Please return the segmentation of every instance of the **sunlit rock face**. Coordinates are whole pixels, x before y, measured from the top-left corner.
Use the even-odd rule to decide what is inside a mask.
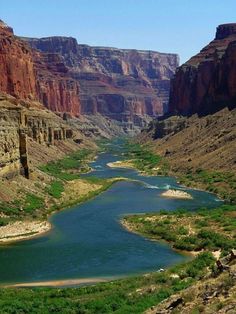
[[[227,106],[231,109],[235,107],[236,103],[236,23],[234,24],[224,24],[217,27],[215,39],[212,41],[197,54],[184,64],[178,68],[176,73],[171,83],[169,112],[172,114],[177,113],[186,115],[190,115],[194,113],[203,114],[203,115],[215,112]]]
[[[14,36],[12,28],[8,27],[5,23],[0,20],[0,85],[0,91],[13,95],[20,98],[25,98],[36,97],[36,83],[34,71],[34,66],[30,47],[26,43],[19,40]]]
[[[178,64],[178,56],[175,54],[162,53],[150,51],[129,50],[101,47],[93,47],[78,44],[75,38],[68,37],[50,37],[41,39],[23,38],[34,48],[45,53],[57,53],[62,57],[72,76],[80,84],[80,96],[81,114],[89,114],[93,115],[98,113],[121,122],[134,124],[143,127],[150,121],[150,117],[162,115],[167,109],[170,81]]]
[[[48,109],[62,114],[66,112],[73,116],[80,116],[79,84],[76,80],[72,78],[67,67],[64,63],[63,59],[60,55],[51,53],[41,53],[33,49],[24,41],[15,36],[12,29],[0,20],[0,92],[4,92],[20,99],[40,100]]]

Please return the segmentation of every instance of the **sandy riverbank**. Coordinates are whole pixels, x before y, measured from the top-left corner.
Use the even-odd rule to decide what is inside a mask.
[[[59,280],[48,281],[34,282],[30,282],[14,284],[5,286],[6,288],[15,287],[22,287],[20,288],[27,287],[59,287],[74,286],[84,284],[89,284],[109,281],[111,279],[107,278],[109,279],[99,278],[83,278],[79,279],[75,279]]]
[[[188,193],[184,191],[177,190],[171,189],[170,189],[166,191],[161,194],[162,196],[170,198],[185,199],[193,199],[193,197]]]
[[[0,227],[0,243],[5,243],[22,240],[29,239],[43,233],[48,232],[51,228],[51,224],[47,221],[15,221],[17,222],[9,223],[8,225]]]
[[[37,236],[49,231],[52,227],[48,221],[40,221],[38,220],[34,221],[28,220],[23,221],[18,221],[10,223],[8,225],[0,227],[0,244],[5,244],[17,241],[30,239]],[[77,179],[66,183],[65,190],[62,194],[61,198],[57,200],[58,205],[62,207],[59,209],[62,209],[84,201],[96,194],[104,191],[104,187],[102,184],[92,183],[82,179]],[[108,183],[112,184],[118,181],[123,180],[128,180],[125,178],[112,178],[107,180]]]
[[[130,160],[125,160],[123,161],[119,161],[107,163],[107,166],[111,168],[128,168],[132,169],[133,167],[135,170],[135,166],[134,166],[132,161]]]

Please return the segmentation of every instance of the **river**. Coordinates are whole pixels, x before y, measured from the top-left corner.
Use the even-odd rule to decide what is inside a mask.
[[[114,169],[107,167],[107,163],[122,159],[123,144],[118,139],[108,145],[112,150],[99,154],[97,160],[91,163],[94,170],[84,176],[94,176],[102,178],[119,177],[125,177],[137,181],[121,181],[116,183],[105,192],[94,198],[84,203],[54,214],[50,218],[53,228],[49,233],[33,239],[2,246],[0,250],[0,284],[10,284],[20,282],[48,281],[78,278],[114,278],[153,271],[184,261],[187,257],[173,250],[168,244],[151,241],[140,236],[129,232],[121,226],[120,220],[123,215],[128,214],[151,212],[157,212],[162,208],[170,211],[180,208],[191,210],[201,207],[211,208],[220,204],[215,195],[201,191],[189,189],[179,186],[174,178],[158,176],[141,176],[137,171],[130,169]],[[193,196],[192,200],[171,199],[162,197],[161,193],[169,188],[183,189]]]

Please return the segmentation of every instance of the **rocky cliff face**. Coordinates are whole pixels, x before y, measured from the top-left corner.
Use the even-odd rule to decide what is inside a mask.
[[[77,118],[80,114],[80,101],[79,96],[80,92],[79,83],[71,77],[68,69],[63,61],[61,56],[55,53],[41,53],[37,51],[33,51],[33,59],[34,63],[37,86],[37,96],[39,100],[43,103],[45,107],[61,115],[61,116],[66,113]]]
[[[36,98],[36,83],[34,71],[34,66],[30,47],[25,43],[17,39],[13,34],[13,30],[0,20],[0,85],[0,91],[10,94],[19,98]]]
[[[27,43],[14,36],[13,30],[0,20],[0,71],[1,75],[0,80],[0,91],[5,92],[18,98],[23,99],[39,100],[49,109],[60,114],[67,113],[73,116],[79,116],[80,112],[79,89],[79,83],[71,77],[68,69],[59,55],[54,53],[41,53],[32,49]]]
[[[171,83],[170,100],[169,112],[172,114],[177,113],[186,115],[190,115],[194,113],[203,114],[213,113],[227,106],[232,109],[236,106],[236,23],[234,24],[226,24],[218,26],[215,38],[209,45],[202,49],[200,53],[193,57],[183,65],[177,69],[176,73]]]
[[[73,131],[70,126],[65,123],[61,118],[49,111],[44,110],[39,106],[34,106],[34,103],[30,102],[20,101],[13,97],[4,95],[0,95],[0,172],[0,176],[10,177],[20,173],[27,177],[29,177],[28,146],[27,148],[28,139],[31,139],[40,144],[46,146],[55,145],[61,141],[72,139]]]
[[[236,152],[236,104],[236,24],[227,24],[218,26],[215,39],[197,55],[193,57],[185,64],[178,69],[171,83],[170,102],[169,114],[159,119],[154,119],[147,129],[143,131],[141,136],[142,142],[146,142],[152,138],[152,144],[157,153],[166,157],[174,171],[178,171],[186,173],[190,170],[203,169],[225,171],[234,171],[236,168],[235,150]]]
[[[92,47],[85,45],[79,45],[74,38],[56,37],[50,37],[41,39],[23,38],[34,48],[45,53],[56,53],[61,55],[73,78],[79,82],[80,86],[80,92],[81,114],[101,114],[110,118],[126,124],[144,126],[150,117],[161,115],[166,111],[168,102],[169,86],[170,79],[173,75],[175,70],[178,65],[178,56],[174,54],[167,54],[150,51],[126,50],[113,48],[97,47]]]

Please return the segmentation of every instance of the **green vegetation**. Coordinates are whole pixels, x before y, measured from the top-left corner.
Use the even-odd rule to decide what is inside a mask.
[[[10,218],[18,218],[21,216],[23,216],[34,213],[36,210],[44,208],[45,203],[44,202],[43,198],[36,195],[32,193],[28,193],[20,200],[16,200],[9,202],[3,202],[3,200],[0,204],[0,212],[1,212],[9,217],[7,219],[3,218],[3,222],[4,221],[10,222]]]
[[[42,198],[30,193],[29,192],[26,196],[25,200],[25,204],[22,210],[28,213],[32,212],[36,210],[44,207],[44,200]]]
[[[62,181],[54,181],[46,188],[46,192],[51,196],[57,199],[61,197],[61,195],[64,190],[64,185]]]
[[[229,203],[236,204],[236,175],[235,173],[215,171],[209,171],[198,169],[194,172],[190,172],[181,176],[180,183],[189,186],[201,187],[202,185],[207,190],[216,194],[223,198],[223,199]]]
[[[44,218],[52,211],[81,202],[96,195],[110,186],[113,182],[105,182],[105,180],[88,179],[89,182],[94,183],[101,184],[101,189],[96,191],[92,191],[85,196],[75,198],[68,202],[64,202],[61,198],[66,186],[66,181],[70,181],[76,179],[81,179],[80,174],[89,170],[88,161],[95,155],[91,150],[85,149],[81,149],[57,161],[48,163],[48,164],[40,166],[40,170],[47,173],[52,177],[51,182],[47,177],[43,183],[39,182],[35,182],[34,187],[35,188],[34,192],[28,193],[23,187],[19,189],[18,198],[12,201],[0,201],[0,212],[8,216],[5,218],[1,218],[0,225],[7,224],[10,220],[23,219],[27,216]],[[62,201],[59,204],[58,200]],[[47,206],[44,206],[46,202]]]
[[[68,207],[73,206],[73,205],[83,203],[95,197],[108,189],[114,183],[118,181],[123,180],[122,178],[107,179],[103,179],[92,177],[87,177],[82,179],[85,181],[89,181],[87,182],[100,185],[100,189],[88,191],[89,192],[84,195],[79,196],[76,198],[71,198],[69,201],[63,202],[63,200],[58,204],[53,204],[48,211],[49,213],[54,211],[57,210]]]
[[[236,206],[232,205],[224,205],[218,208],[210,210],[201,209],[195,212],[181,211],[165,212],[163,211],[157,214],[135,215],[124,218],[124,221],[131,229],[151,238],[165,240],[171,243],[174,248],[182,250],[193,251],[208,250],[212,251],[217,250],[221,250],[223,254],[236,247]]]
[[[208,267],[214,264],[214,257],[209,253],[202,253],[193,260],[187,263],[175,266],[163,272],[156,272],[140,276],[127,278],[106,283],[97,284],[93,286],[87,286],[79,288],[53,289],[48,288],[26,289],[0,289],[0,306],[2,313],[72,313],[88,314],[107,313],[115,313],[120,314],[133,313],[137,314],[142,313],[148,308],[159,303],[166,298],[173,294],[186,288],[207,273]]]
[[[137,143],[131,142],[127,142],[125,147],[126,151],[125,156],[128,159],[132,160],[135,167],[139,170],[144,172],[148,174],[152,174],[167,175],[169,167],[166,161],[164,158],[152,152],[150,148],[146,145],[142,145]]]
[[[87,172],[89,169],[87,162],[89,157],[90,159],[93,154],[91,150],[86,149],[82,149],[69,155],[59,160],[51,162],[45,165],[41,165],[39,168],[44,172],[48,173],[56,178],[67,181],[68,181],[80,178],[80,173]]]
[[[236,174],[232,172],[218,171],[198,169],[196,171],[190,170],[185,173],[181,172],[172,171],[170,166],[167,161],[166,158],[161,156],[154,153],[149,143],[142,144],[132,141],[127,140],[126,145],[126,151],[125,155],[126,159],[130,159],[138,170],[142,171],[150,175],[173,175],[177,176],[181,184],[192,187],[198,188],[202,188],[210,192],[217,194],[229,204],[236,204]]]

